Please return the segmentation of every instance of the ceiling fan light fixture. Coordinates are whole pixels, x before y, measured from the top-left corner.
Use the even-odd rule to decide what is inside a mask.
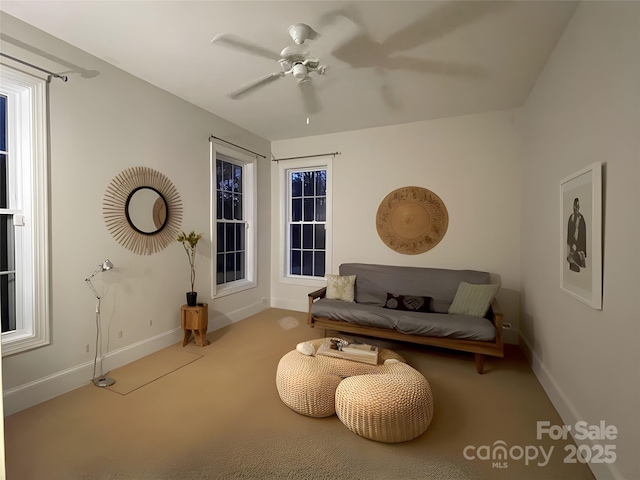
[[[301,23],[292,25],[288,28],[288,32],[290,36],[296,44],[300,45],[304,44],[305,40],[309,38],[311,31],[310,27],[308,25]]]
[[[308,75],[308,71],[306,66],[302,64],[295,64],[293,67],[293,71],[292,73],[294,77],[300,81],[304,80]]]

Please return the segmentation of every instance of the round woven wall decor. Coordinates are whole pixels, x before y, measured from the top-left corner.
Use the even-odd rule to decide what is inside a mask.
[[[376,226],[378,234],[383,242],[390,248],[399,253],[413,255],[425,252],[436,246],[443,239],[448,227],[448,212],[443,202],[436,194],[429,190],[421,187],[410,186],[394,190],[385,197],[379,206],[376,218]]]

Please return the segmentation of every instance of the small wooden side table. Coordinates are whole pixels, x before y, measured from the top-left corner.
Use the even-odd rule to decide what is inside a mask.
[[[205,338],[208,326],[208,304],[199,304],[195,306],[189,306],[185,304],[181,309],[181,326],[184,331],[183,347],[189,342],[192,331],[193,332],[196,345],[203,347],[211,343]]]

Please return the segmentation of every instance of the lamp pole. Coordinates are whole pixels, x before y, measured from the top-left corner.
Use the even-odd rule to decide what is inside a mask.
[[[101,336],[100,307],[102,297],[95,288],[91,280],[99,273],[110,270],[115,266],[107,258],[94,273],[84,280],[94,294],[97,300],[95,312],[96,330],[96,341],[94,363],[92,382],[98,387],[107,387],[112,385],[116,382],[113,378],[103,375],[96,377],[96,369],[98,352]],[[101,359],[101,371],[102,369],[102,357]]]

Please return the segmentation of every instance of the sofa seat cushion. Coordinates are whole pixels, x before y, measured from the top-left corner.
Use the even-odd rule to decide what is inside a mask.
[[[393,310],[374,305],[353,303],[323,298],[314,302],[310,309],[313,316],[341,320],[362,326],[394,329],[401,333],[426,336],[486,341],[494,341],[496,334],[495,327],[490,320],[466,315],[457,315],[442,313],[429,313]]]

